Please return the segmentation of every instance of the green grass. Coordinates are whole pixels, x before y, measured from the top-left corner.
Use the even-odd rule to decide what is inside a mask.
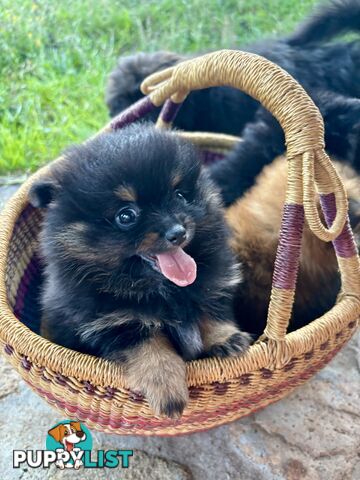
[[[21,171],[31,171],[58,155],[66,145],[83,140],[99,129],[107,120],[107,112],[104,103],[104,88],[107,75],[114,65],[118,55],[140,50],[151,51],[162,49],[187,52],[244,45],[265,35],[273,36],[288,32],[310,10],[315,0],[215,0],[59,0],[1,0],[0,7],[0,174]]]

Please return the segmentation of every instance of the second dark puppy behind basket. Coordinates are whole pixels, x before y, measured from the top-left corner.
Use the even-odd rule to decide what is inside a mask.
[[[312,98],[324,117],[326,148],[329,155],[347,161],[359,172],[360,168],[360,41],[332,41],[338,34],[360,31],[360,0],[332,0],[321,4],[317,10],[289,36],[276,39],[269,38],[247,46],[243,45],[241,49],[263,56],[283,68],[297,80]],[[243,92],[225,85],[191,92],[175,120],[175,126],[183,130],[225,133],[242,137],[242,141],[236,145],[233,151],[228,153],[222,165],[214,164],[210,167],[212,180],[220,187],[225,204],[231,204],[243,195],[254,183],[256,176],[277,156],[286,152],[283,132],[278,122],[261,104]],[[143,96],[139,86],[146,76],[187,59],[192,56],[161,51],[153,53],[142,53],[118,58],[118,64],[109,77],[106,99],[112,117]],[[158,111],[153,111],[146,116],[156,121]]]

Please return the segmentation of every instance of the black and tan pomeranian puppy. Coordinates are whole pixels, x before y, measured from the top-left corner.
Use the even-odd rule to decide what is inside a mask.
[[[103,134],[66,152],[63,161],[52,165],[48,176],[35,183],[30,192],[30,200],[35,207],[47,207],[41,237],[41,248],[45,264],[45,284],[42,295],[44,335],[55,342],[70,348],[123,363],[129,387],[144,394],[155,412],[172,417],[181,414],[188,400],[184,361],[210,355],[223,356],[243,353],[249,345],[250,336],[240,331],[233,321],[233,295],[240,278],[238,266],[228,243],[229,236],[219,195],[200,164],[194,147],[174,134],[159,131],[141,123],[116,132]]]
[[[232,231],[231,246],[241,264],[242,278],[234,297],[234,310],[236,319],[241,328],[257,337],[264,331],[270,298],[272,278],[281,222],[282,211],[285,200],[287,183],[287,162],[285,157],[279,157],[266,167],[258,177],[254,186],[240,199],[226,210],[226,220]],[[312,233],[305,221],[295,300],[289,327],[289,331],[295,330],[318,318],[330,309],[335,303],[341,287],[340,276],[334,249],[331,243],[321,241]],[[358,248],[360,247],[360,176],[350,167],[336,161],[335,165],[344,183],[349,199],[349,215]]]
[[[324,117],[326,146],[328,153],[349,162],[359,172],[360,166],[360,40],[325,43],[340,34],[360,30],[360,0],[334,0],[323,5],[291,35],[275,40],[268,39],[249,46],[243,46],[243,50],[261,55],[282,67],[296,79],[313,99]],[[240,91],[229,87],[218,87],[192,92],[182,106],[175,121],[175,126],[185,130],[219,132],[242,136],[242,140],[221,165],[216,163],[210,167],[210,176],[220,189],[225,204],[229,205],[242,196],[254,183],[255,178],[266,164],[285,152],[285,141],[283,132],[275,118],[256,101]],[[190,56],[166,52],[147,53],[120,58],[117,66],[110,75],[106,93],[106,101],[112,117],[133,103],[141,97],[140,84],[147,75],[185,60]],[[158,116],[158,110],[150,114],[153,120]]]

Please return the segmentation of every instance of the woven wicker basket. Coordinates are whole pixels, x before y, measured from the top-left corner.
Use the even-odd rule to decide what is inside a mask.
[[[261,57],[236,51],[221,51],[186,62],[149,77],[143,84],[143,92],[150,94],[119,116],[103,130],[117,129],[139,118],[152,109],[165,103],[157,124],[162,127],[169,126],[181,102],[191,90],[224,84],[239,88],[260,101],[280,122],[286,133],[288,165],[288,187],[273,278],[273,285],[266,329],[260,340],[242,357],[223,359],[214,358],[190,362],[186,368],[191,401],[180,420],[155,417],[144,398],[128,390],[122,370],[118,365],[55,345],[35,333],[39,322],[38,292],[41,284],[41,268],[36,255],[38,246],[37,240],[43,213],[31,207],[26,198],[31,182],[46,172],[46,166],[28,180],[8,203],[1,216],[0,249],[0,348],[32,389],[69,417],[84,421],[94,429],[121,434],[173,435],[204,430],[239,418],[280,399],[323,367],[349,339],[357,328],[360,311],[360,271],[359,260],[347,218],[347,202],[342,184],[324,151],[322,119],[317,109],[301,87],[284,71]],[[342,278],[342,289],[338,302],[329,312],[296,332],[286,333],[293,301],[304,217],[315,235],[326,241],[333,241]],[[191,133],[183,135],[198,145],[206,160],[221,156],[232,147],[237,139],[221,135]],[[321,223],[316,205],[316,188],[319,192],[328,228]]]

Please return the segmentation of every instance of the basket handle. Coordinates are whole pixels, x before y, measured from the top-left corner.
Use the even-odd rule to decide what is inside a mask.
[[[279,67],[258,55],[238,51],[222,50],[187,61],[147,77],[140,88],[153,106],[161,106],[168,98],[175,105],[181,103],[192,90],[224,85],[235,87],[243,91],[259,101],[277,118],[285,133],[288,163],[288,183],[279,241],[274,269],[271,298],[269,307],[267,324],[263,337],[276,341],[284,340],[291,315],[294,298],[300,253],[304,216],[312,232],[323,241],[333,241],[342,278],[342,293],[351,297],[360,298],[360,274],[359,259],[347,216],[348,205],[345,190],[340,178],[324,150],[324,129],[323,120],[318,109],[304,90],[292,77]],[[328,227],[324,226],[320,218],[317,206],[316,193],[318,189]]]
[[[223,50],[186,61],[145,78],[141,86],[143,93],[148,94],[153,105],[160,106],[169,98],[176,104],[184,100],[190,91],[222,85],[227,85],[240,89],[262,103],[277,119],[284,130],[287,148],[287,158],[291,159],[306,152],[324,152],[324,126],[320,112],[301,86],[288,74],[278,66],[257,55],[239,51]],[[304,204],[306,218],[313,233],[326,242],[337,238],[344,227],[347,211],[347,203],[345,190],[329,159],[324,156],[319,171],[324,170],[329,174],[336,198],[337,213],[334,221],[329,229],[322,224],[317,210],[312,166],[314,162],[307,158],[304,162],[308,167],[303,183],[304,195],[308,199]]]

